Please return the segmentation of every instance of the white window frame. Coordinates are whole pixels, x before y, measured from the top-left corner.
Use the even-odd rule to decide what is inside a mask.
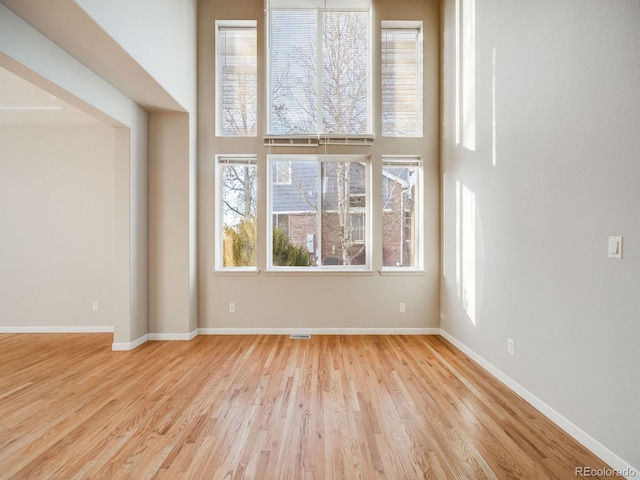
[[[385,132],[385,126],[383,122],[381,131],[383,137],[398,138],[422,138],[424,129],[423,115],[424,109],[424,97],[423,93],[424,71],[423,46],[423,23],[420,21],[381,21],[381,56],[380,60],[381,64],[380,77],[382,82],[383,77],[384,59],[385,52],[382,43],[382,39],[386,30],[393,31],[417,31],[416,48],[416,103],[418,107],[416,114],[416,130],[414,135],[398,135]],[[380,116],[382,122],[384,104],[381,104]],[[384,98],[384,85],[381,85],[381,97]]]
[[[214,271],[227,272],[258,272],[258,260],[261,255],[256,244],[256,266],[223,266],[224,230],[224,204],[223,197],[224,191],[223,182],[222,167],[231,163],[255,165],[256,171],[256,195],[258,195],[261,183],[258,175],[258,168],[257,155],[247,154],[217,154],[215,158],[216,186],[216,193],[215,200],[216,206],[215,210],[216,214],[215,231],[215,262]],[[260,218],[259,211],[256,211],[257,221],[260,222]]]
[[[252,137],[256,137],[258,133],[259,105],[258,106],[259,99],[257,90],[259,79],[260,81],[258,66],[257,37],[257,21],[253,20],[217,20],[215,23],[215,39],[216,43],[215,52],[215,65],[216,69],[215,84],[215,136],[233,138]],[[253,29],[256,33],[256,54],[255,58],[256,64],[256,102],[255,106],[256,110],[256,124],[255,133],[248,135],[231,135],[223,133],[223,119],[224,115],[223,102],[223,82],[222,80],[223,70],[219,53],[220,33],[226,29],[232,30],[235,29]]]
[[[291,139],[325,139],[329,140],[340,139],[350,139],[357,142],[368,142],[373,140],[374,124],[373,91],[373,29],[372,25],[373,13],[372,0],[265,0],[265,62],[266,66],[265,87],[265,139],[270,140],[282,138]],[[318,10],[318,24],[321,24],[321,11],[367,11],[369,16],[368,20],[367,69],[367,107],[366,132],[360,133],[341,134],[318,131],[308,134],[274,134],[272,126],[272,69],[271,54],[272,48],[271,27],[272,23],[271,16],[272,10],[279,10],[297,9]],[[323,130],[322,105],[321,95],[318,93],[316,126],[318,130]],[[318,71],[318,78],[316,87],[317,93],[322,91],[321,75]],[[318,43],[321,42],[321,34],[317,33]],[[320,60],[321,43],[318,49],[318,57]]]
[[[372,243],[371,225],[372,221],[371,217],[372,213],[371,207],[373,194],[371,180],[372,161],[370,155],[354,154],[327,155],[322,154],[268,154],[267,159],[267,168],[269,173],[267,211],[267,271],[274,272],[308,272],[312,273],[325,272],[371,272],[374,247]],[[305,161],[316,163],[318,170],[317,189],[319,201],[323,190],[321,170],[323,162],[356,162],[364,164],[365,170],[366,201],[364,207],[357,207],[358,213],[364,214],[364,240],[353,243],[360,245],[364,243],[366,246],[365,265],[326,265],[298,267],[282,266],[273,265],[273,189],[274,185],[272,171],[274,163],[280,161],[298,162]],[[320,204],[317,211],[318,223],[317,231],[313,232],[318,243],[318,248],[322,250],[322,207]]]
[[[424,199],[423,161],[420,156],[404,155],[382,155],[382,175],[384,175],[384,166],[407,167],[412,167],[416,169],[416,176],[415,185],[417,191],[414,198],[416,226],[415,227],[415,236],[413,248],[413,253],[415,260],[414,265],[410,266],[384,266],[384,260],[381,268],[381,272],[424,272],[424,215],[423,211]],[[381,223],[384,223],[383,217],[384,213],[384,181],[380,190],[381,202],[381,207],[380,211],[381,219]],[[383,235],[381,247],[382,252],[384,248],[384,235]]]

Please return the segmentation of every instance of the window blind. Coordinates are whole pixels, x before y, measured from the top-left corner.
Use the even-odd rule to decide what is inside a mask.
[[[256,27],[220,26],[218,30],[218,59],[217,63],[218,73],[218,103],[217,108],[218,114],[217,131],[218,135],[227,136],[255,136],[257,120],[257,82]]]
[[[416,28],[382,28],[381,58],[382,74],[382,136],[417,137],[422,135],[422,72],[420,30]]]
[[[271,0],[266,2],[267,35],[268,85],[268,134],[289,136],[306,135],[362,135],[371,134],[370,24],[370,0],[339,0]]]

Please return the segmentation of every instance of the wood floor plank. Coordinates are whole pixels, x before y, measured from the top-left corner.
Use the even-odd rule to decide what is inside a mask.
[[[292,340],[285,336],[200,336],[189,342],[148,342],[132,352],[111,352],[111,335],[96,334],[0,335],[0,479],[63,479],[315,479],[574,479],[576,467],[607,468],[602,462],[449,343],[437,336],[314,336],[309,340]]]

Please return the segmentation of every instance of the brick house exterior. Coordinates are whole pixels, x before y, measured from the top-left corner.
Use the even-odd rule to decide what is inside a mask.
[[[337,208],[330,192],[323,192],[324,208],[320,219],[312,206],[318,197],[316,181],[305,182],[306,165],[294,162],[290,162],[289,181],[274,183],[274,196],[287,200],[276,202],[272,205],[273,227],[282,230],[293,244],[304,247],[312,254],[312,265],[345,265],[342,247],[342,236]],[[415,238],[413,230],[415,224],[414,217],[413,199],[407,194],[410,181],[386,173],[383,178],[383,266],[401,266],[409,264],[413,247],[405,239]],[[349,236],[351,240],[347,256],[349,265],[366,265],[368,252],[364,241],[369,220],[365,219],[364,190],[359,188],[357,184],[364,181],[364,166],[353,161],[351,167],[350,203],[347,218],[351,225]],[[319,220],[321,220],[321,228],[322,246],[318,241]],[[310,174],[316,173],[309,169]]]

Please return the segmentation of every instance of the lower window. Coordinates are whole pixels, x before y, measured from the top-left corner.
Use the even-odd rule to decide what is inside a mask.
[[[218,180],[219,184],[218,193],[219,213],[218,240],[220,247],[216,249],[218,253],[217,267],[224,269],[244,269],[255,270],[257,263],[257,167],[255,157],[242,157],[218,157]]]
[[[410,157],[383,158],[382,193],[383,210],[382,215],[383,237],[383,267],[410,268],[422,268],[419,241],[422,236],[421,231],[422,227],[419,208],[421,191],[420,184],[421,163],[419,159]]]
[[[269,160],[270,175],[269,196],[270,236],[271,240],[268,262],[270,268],[329,269],[370,269],[369,235],[370,175],[370,162],[368,157],[347,155],[316,156],[312,155],[270,155]],[[282,165],[287,165],[287,181],[283,181]]]

